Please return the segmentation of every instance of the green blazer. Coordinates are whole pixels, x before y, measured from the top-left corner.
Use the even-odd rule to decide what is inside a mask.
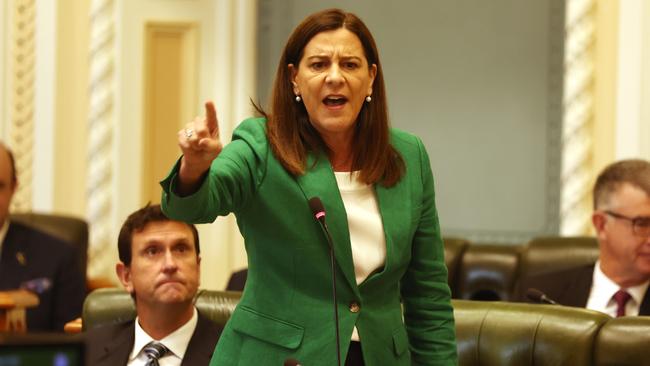
[[[385,266],[360,284],[356,285],[346,214],[331,165],[324,155],[319,158],[310,154],[305,174],[297,178],[289,174],[274,157],[266,137],[265,120],[258,118],[245,120],[235,131],[232,140],[214,161],[201,187],[192,196],[180,197],[173,193],[179,162],[161,184],[163,188],[162,205],[164,212],[171,218],[197,223],[212,222],[219,216],[233,212],[245,241],[249,265],[247,283],[240,302],[226,326],[215,351],[211,365],[282,365],[287,358],[294,358],[307,365],[336,365],[336,359],[329,249],[323,230],[308,207],[309,198],[318,196],[324,205],[335,251],[341,347],[341,359],[345,359],[354,325],[359,331],[365,365],[455,365],[457,361],[453,314],[434,195],[434,185],[428,157],[421,141],[415,136],[396,130],[391,130],[391,143],[402,155],[406,164],[406,175],[391,189],[376,184],[375,189],[384,227],[387,251]],[[352,303],[359,304],[360,309],[353,308]]]

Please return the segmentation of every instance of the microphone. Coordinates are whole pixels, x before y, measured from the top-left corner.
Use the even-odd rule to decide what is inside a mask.
[[[313,197],[309,199],[309,206],[315,218],[320,224],[326,236],[330,251],[330,258],[332,281],[332,295],[333,301],[336,338],[337,366],[341,365],[339,329],[339,320],[337,302],[336,275],[334,251],[333,242],[329,231],[325,221],[326,214],[325,209],[319,197]],[[286,360],[284,365],[286,366]]]
[[[546,294],[539,290],[535,288],[528,288],[526,292],[526,296],[528,299],[537,303],[556,305],[558,305],[558,303],[547,296]]]
[[[328,230],[326,224],[325,219],[326,215],[324,207],[321,201],[318,197],[313,197],[309,199],[309,206],[313,214],[315,219],[322,225],[327,235],[328,243],[332,247],[332,241]]]
[[[286,366],[301,366],[301,364],[297,360],[290,358],[285,360],[283,365]]]

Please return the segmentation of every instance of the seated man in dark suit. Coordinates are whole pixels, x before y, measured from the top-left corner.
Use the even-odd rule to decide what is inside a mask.
[[[609,165],[598,177],[593,191],[594,209],[592,220],[599,243],[599,260],[594,264],[557,272],[543,274],[522,280],[520,289],[537,288],[550,298],[563,305],[582,307],[603,312],[615,317],[626,315],[650,315],[650,292],[648,288],[650,281],[650,162],[642,160],[625,160]]]
[[[38,295],[39,303],[38,307],[26,309],[27,331],[62,331],[65,324],[81,315],[82,306],[86,291],[83,269],[79,265],[79,254],[74,246],[35,229],[9,220],[9,209],[12,198],[17,188],[18,183],[13,156],[7,147],[0,143],[0,291],[13,290],[21,288],[30,290]]]
[[[221,328],[198,312],[193,303],[200,281],[200,250],[198,234],[194,225],[168,219],[161,211],[159,205],[148,205],[129,216],[121,228],[118,240],[119,261],[116,267],[117,275],[125,288],[134,297],[137,314],[136,319],[123,323],[91,329],[86,336],[90,365],[158,365],[157,360],[162,359],[161,364],[172,365],[208,365],[217,341],[221,333]]]

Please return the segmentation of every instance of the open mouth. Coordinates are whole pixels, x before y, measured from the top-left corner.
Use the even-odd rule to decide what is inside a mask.
[[[340,106],[346,103],[348,99],[343,96],[329,96],[323,99],[323,103],[328,106]]]

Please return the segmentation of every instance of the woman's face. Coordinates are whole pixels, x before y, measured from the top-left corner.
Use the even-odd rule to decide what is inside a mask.
[[[359,39],[355,34],[344,28],[340,28],[336,30],[322,32],[313,37],[304,48],[303,56],[298,66],[290,64],[294,93],[301,96],[312,124],[330,146],[340,143],[349,143],[353,135],[354,127],[357,117],[366,97],[372,94],[372,86],[376,73],[376,64],[369,66],[365,56],[363,47]]]

